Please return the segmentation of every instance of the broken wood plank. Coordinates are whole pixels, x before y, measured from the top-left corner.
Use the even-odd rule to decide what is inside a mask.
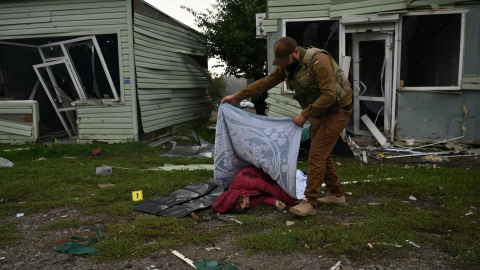
[[[172,252],[173,254],[181,259],[191,266],[195,269],[196,269],[195,264],[194,266],[193,261],[187,258],[182,254],[175,250],[172,250]]]
[[[391,144],[387,142],[387,140],[380,131],[370,119],[367,114],[364,115],[362,115],[361,118],[368,128],[372,133],[380,144],[380,145],[386,149],[390,147],[392,145]]]

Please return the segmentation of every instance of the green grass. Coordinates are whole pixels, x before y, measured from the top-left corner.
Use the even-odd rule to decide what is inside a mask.
[[[0,145],[0,155],[16,164],[11,168],[1,168],[0,189],[0,219],[0,249],[15,244],[19,238],[17,224],[9,222],[16,213],[23,213],[27,216],[36,213],[46,213],[54,209],[67,207],[80,213],[86,219],[54,220],[39,225],[39,232],[43,235],[81,225],[100,226],[105,236],[94,247],[102,250],[91,258],[102,261],[112,261],[151,256],[155,251],[177,248],[183,245],[195,245],[207,248],[228,237],[235,246],[249,254],[260,252],[275,254],[288,254],[298,251],[311,251],[351,256],[359,256],[368,260],[378,256],[378,249],[389,250],[389,256],[405,256],[417,248],[405,242],[407,239],[427,249],[437,249],[448,253],[455,261],[450,262],[466,267],[480,265],[480,232],[478,228],[480,203],[480,171],[442,167],[435,169],[400,165],[382,162],[372,162],[366,165],[355,159],[336,159],[338,172],[343,182],[349,205],[344,207],[319,206],[317,216],[302,218],[278,212],[267,206],[256,206],[245,214],[234,216],[242,225],[226,220],[225,216],[214,215],[209,208],[196,213],[208,220],[203,222],[196,222],[190,218],[170,218],[147,215],[130,209],[139,202],[132,201],[132,191],[143,190],[144,200],[168,194],[194,182],[203,182],[213,177],[213,172],[205,170],[187,171],[159,171],[147,170],[169,164],[213,164],[213,159],[164,157],[165,149],[161,147],[152,148],[142,142],[114,145],[36,145],[10,146]],[[113,166],[113,175],[108,177],[94,176],[95,168],[103,165]],[[376,245],[374,250],[368,248],[367,243],[379,243],[400,244],[402,248]],[[90,156],[90,149],[102,147],[102,155]],[[101,189],[97,185],[109,183],[115,186]],[[299,169],[306,169],[306,162],[299,162]],[[286,226],[286,221],[294,221],[293,226]],[[358,181],[350,185],[344,182]],[[412,195],[418,200],[409,200]]]
[[[47,223],[39,227],[39,230],[46,231],[51,231],[56,230],[74,228],[72,227],[78,226],[80,225],[80,221],[76,219],[70,219],[66,220],[60,220]]]
[[[21,237],[18,232],[18,230],[15,224],[9,223],[2,223],[4,224],[0,224],[0,249],[3,249],[8,246],[14,245],[19,238]]]

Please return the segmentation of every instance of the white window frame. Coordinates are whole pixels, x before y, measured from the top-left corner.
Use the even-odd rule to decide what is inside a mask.
[[[465,38],[465,24],[466,20],[465,16],[468,10],[451,10],[447,11],[437,11],[415,12],[410,12],[403,14],[400,22],[398,28],[399,28],[398,41],[397,59],[401,59],[402,45],[402,33],[403,17],[408,16],[440,15],[449,14],[461,14],[460,45],[459,56],[458,79],[458,85],[454,86],[440,86],[416,87],[412,86],[408,87],[401,87],[400,85],[401,60],[397,61],[396,74],[397,79],[396,84],[397,89],[400,90],[423,91],[442,90],[442,91],[461,90],[463,70]]]
[[[35,71],[40,82],[44,88],[47,95],[57,114],[69,137],[72,138],[77,135],[77,126],[74,120],[69,113],[72,111],[76,111],[76,107],[71,104],[63,104],[66,106],[62,108],[58,107],[55,102],[55,97],[53,97],[51,93],[47,84],[43,78],[40,68],[46,68],[48,75],[51,80],[53,84],[53,90],[57,98],[61,101],[61,94],[56,90],[55,86],[57,85],[55,77],[52,73],[50,69],[51,66],[60,65],[65,65],[68,72],[76,90],[81,99],[83,92],[75,81],[78,80],[75,75],[71,65],[64,59],[57,60],[46,62],[42,64],[33,65],[34,71]],[[63,118],[62,113],[66,114],[67,121]],[[75,133],[71,134],[70,130]]]
[[[81,41],[90,40],[92,41],[104,71],[114,98],[104,99],[100,99],[103,101],[119,101],[118,93],[115,87],[102,53],[101,49],[95,36],[86,36],[84,37],[76,38],[74,39],[56,42],[51,43],[38,46],[39,52],[44,63],[57,60],[65,60],[68,65],[74,69],[76,75],[77,72],[69,54],[67,49],[64,45]],[[54,46],[60,46],[63,52],[64,56],[55,58],[46,58],[43,53],[42,48],[47,48]],[[81,100],[88,100],[83,86],[77,76],[73,76],[75,77],[74,83],[84,92],[80,96]]]

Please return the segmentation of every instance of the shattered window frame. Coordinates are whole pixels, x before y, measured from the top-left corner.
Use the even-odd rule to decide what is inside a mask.
[[[77,135],[77,127],[74,118],[71,114],[75,112],[76,108],[73,104],[73,100],[71,96],[66,93],[66,90],[58,85],[56,78],[59,73],[52,72],[51,68],[57,66],[65,70],[67,75],[69,76],[64,78],[70,78],[71,84],[75,90],[79,99],[86,98],[81,96],[84,94],[75,82],[76,78],[71,66],[66,59],[57,59],[57,60],[45,62],[41,64],[33,65],[34,70],[48,97],[65,130],[70,138]],[[48,81],[44,80],[48,77]],[[69,89],[70,93],[73,90]]]
[[[64,60],[71,66],[75,73],[75,79],[74,83],[84,92],[80,96],[80,100],[93,100],[97,99],[103,101],[120,101],[119,96],[116,88],[111,76],[107,65],[105,61],[100,47],[95,35],[91,35],[93,36],[88,36],[46,44],[38,46],[38,49],[44,63],[48,63],[49,61]],[[97,90],[97,97],[91,97],[89,94],[88,96],[85,88],[82,84],[80,77],[67,47],[65,47],[69,45],[84,41],[91,41],[93,45],[94,50],[96,53],[100,62],[109,85],[113,98],[100,97],[100,95]],[[47,48],[53,48],[59,46],[64,56],[50,57],[43,52]]]
[[[469,10],[450,10],[448,11],[418,12],[410,12],[403,15],[399,25],[398,57],[396,85],[398,89],[405,90],[423,91],[442,90],[461,90],[464,57],[465,43],[464,39],[465,35],[466,23],[465,15]],[[447,67],[449,72],[454,72],[457,74],[454,79],[450,77],[450,82],[448,83],[443,82],[439,83],[438,80],[432,83],[432,79],[425,79],[419,82],[419,79],[411,85],[406,79],[413,76],[411,75],[416,72],[413,70],[408,70],[407,65],[412,65],[420,61],[416,59],[408,63],[405,56],[413,57],[405,51],[412,48],[407,46],[405,43],[404,36],[406,33],[405,25],[404,24],[406,19],[413,16],[438,16],[436,17],[444,15],[460,15],[460,20],[459,24],[460,30],[453,33],[458,34],[456,42],[458,42],[458,65],[447,64],[443,64],[442,68],[444,68],[444,74]],[[426,55],[425,57],[433,60],[431,61],[427,60],[422,62],[434,63],[438,64],[440,57],[430,55]],[[423,73],[424,71],[430,69],[422,68],[418,68],[422,70],[421,74],[426,74],[432,77],[432,75],[437,78],[441,75],[440,71],[435,71],[431,73]],[[450,56],[455,56],[455,51],[451,50]],[[451,49],[448,47],[442,49],[446,50]],[[441,50],[438,48],[437,52]],[[437,32],[441,34],[443,32]]]

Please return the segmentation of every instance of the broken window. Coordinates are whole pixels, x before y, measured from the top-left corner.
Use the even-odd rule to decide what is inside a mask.
[[[107,100],[109,99],[118,100],[117,90],[119,87],[119,70],[118,65],[112,65],[114,77],[112,77],[102,52],[105,52],[108,62],[118,63],[118,55],[117,42],[112,40],[112,36],[103,36],[98,38],[94,36],[80,38],[42,45],[38,48],[45,62],[63,59],[72,66],[75,72],[76,79],[83,94],[79,94],[80,100]]]
[[[76,109],[73,104],[73,101],[81,98],[82,93],[75,82],[75,78],[73,76],[73,71],[66,61],[62,60],[58,60],[42,64],[36,65],[34,67],[44,89],[65,130],[69,136],[71,138],[77,134],[76,125]]]
[[[298,45],[302,47],[314,47],[328,51],[337,62],[339,58],[339,20],[317,20],[315,21],[290,21],[286,22],[286,36],[290,37],[297,41]],[[293,91],[288,90],[284,82],[282,93],[293,93]]]
[[[69,37],[45,37],[0,41],[0,100],[22,100],[35,99],[40,103],[40,134],[42,138],[47,134],[56,134],[55,136],[60,137],[66,134],[70,137],[77,135],[76,108],[73,103],[79,100],[92,100],[99,104],[105,101],[114,101],[119,100],[120,86],[120,65],[117,33],[73,38]]]
[[[312,46],[318,48],[328,51],[338,63],[339,55],[339,20],[320,20],[318,21],[300,21],[286,22],[286,36],[290,37],[296,40],[299,46],[306,47]]]
[[[464,19],[464,13],[448,13],[444,14],[435,13],[431,14],[412,14],[403,17],[401,28],[401,48],[400,77],[399,86],[416,90],[456,90],[460,89],[462,69],[463,43]]]

